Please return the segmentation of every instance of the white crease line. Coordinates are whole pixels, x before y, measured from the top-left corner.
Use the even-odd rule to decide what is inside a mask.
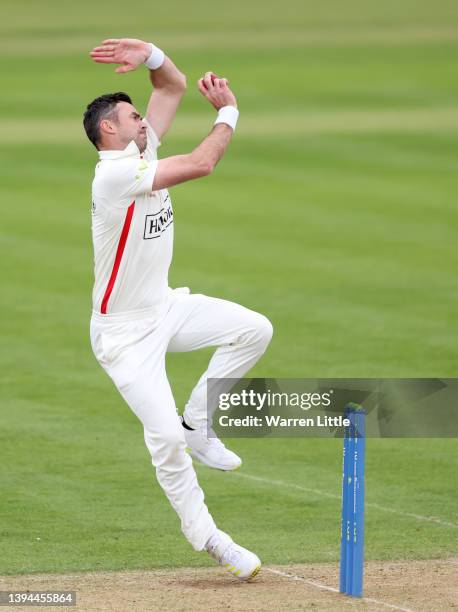
[[[268,571],[275,574],[295,580],[306,582],[308,584],[322,590],[330,591],[335,593],[339,593],[338,589],[321,584],[296,575],[272,569],[272,568],[263,567],[262,570],[264,571]],[[353,600],[347,600],[350,602]]]
[[[296,575],[265,567],[264,566],[263,570],[294,580],[301,581],[316,588],[336,593],[340,593],[338,589],[313,581],[307,579]],[[377,605],[404,612],[413,612],[411,609],[402,607],[372,598],[362,597],[355,600],[348,599],[348,603],[352,605],[358,601],[373,603]]]
[[[256,481],[263,482],[267,484],[291,488],[302,491],[317,494],[317,495],[339,500],[341,499],[340,495],[335,494],[311,488],[301,486],[296,484],[264,478],[243,473],[244,472],[233,472],[234,475]],[[458,524],[445,521],[436,517],[430,517],[386,507],[380,505],[376,503],[366,502],[365,506],[374,508],[379,510],[422,521],[434,523],[445,527],[458,528]]]

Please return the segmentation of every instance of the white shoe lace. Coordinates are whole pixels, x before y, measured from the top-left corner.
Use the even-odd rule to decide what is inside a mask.
[[[222,443],[220,439],[216,438],[210,438],[209,441],[209,443],[219,450],[222,451],[226,450],[226,448],[224,444]]]
[[[220,563],[222,562],[222,558],[226,553],[227,550],[231,547],[233,543],[227,535],[223,534],[227,541],[223,544],[223,542],[218,535],[213,536],[207,544],[206,549],[212,557]],[[223,552],[219,551],[218,553],[218,548],[223,545]]]
[[[221,558],[221,564],[225,566],[229,565],[231,566],[238,567],[240,558],[242,551],[238,548],[236,544],[232,543],[226,550],[223,554]]]
[[[216,449],[221,452],[226,450],[225,446],[218,437],[208,437],[207,427],[202,427],[199,431],[205,440],[206,445],[208,446],[212,446]],[[213,430],[210,429],[210,433],[214,434]]]

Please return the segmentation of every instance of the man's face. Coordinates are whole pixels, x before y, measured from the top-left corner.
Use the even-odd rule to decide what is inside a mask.
[[[147,143],[146,125],[142,119],[141,115],[137,111],[134,106],[126,102],[119,102],[116,107],[117,113],[114,123],[116,127],[116,134],[120,143],[125,148],[133,139],[141,153],[145,151]]]

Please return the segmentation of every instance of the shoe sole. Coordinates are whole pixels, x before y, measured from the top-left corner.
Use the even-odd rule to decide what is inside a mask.
[[[216,469],[223,471],[235,471],[241,467],[241,462],[239,465],[232,467],[223,466],[222,464],[218,464],[209,462],[204,456],[188,447],[187,448],[187,452],[196,459],[203,464],[211,468]]]
[[[237,568],[233,567],[231,568],[229,564],[228,563],[225,567],[230,573],[236,577],[241,581],[246,582],[253,580],[259,573],[261,569],[261,564],[255,567],[249,575],[245,577],[241,577],[239,576],[240,570],[234,571]]]

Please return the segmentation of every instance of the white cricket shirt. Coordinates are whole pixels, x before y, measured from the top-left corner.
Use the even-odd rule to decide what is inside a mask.
[[[134,140],[123,150],[99,151],[100,160],[96,166],[92,189],[92,232],[94,252],[94,264],[93,311],[103,315],[123,313],[134,317],[140,311],[162,305],[169,293],[168,284],[168,271],[172,260],[173,244],[173,212],[171,199],[166,188],[152,193],[152,186],[157,166],[157,148],[161,144],[152,128],[147,122],[147,148],[142,156]]]

